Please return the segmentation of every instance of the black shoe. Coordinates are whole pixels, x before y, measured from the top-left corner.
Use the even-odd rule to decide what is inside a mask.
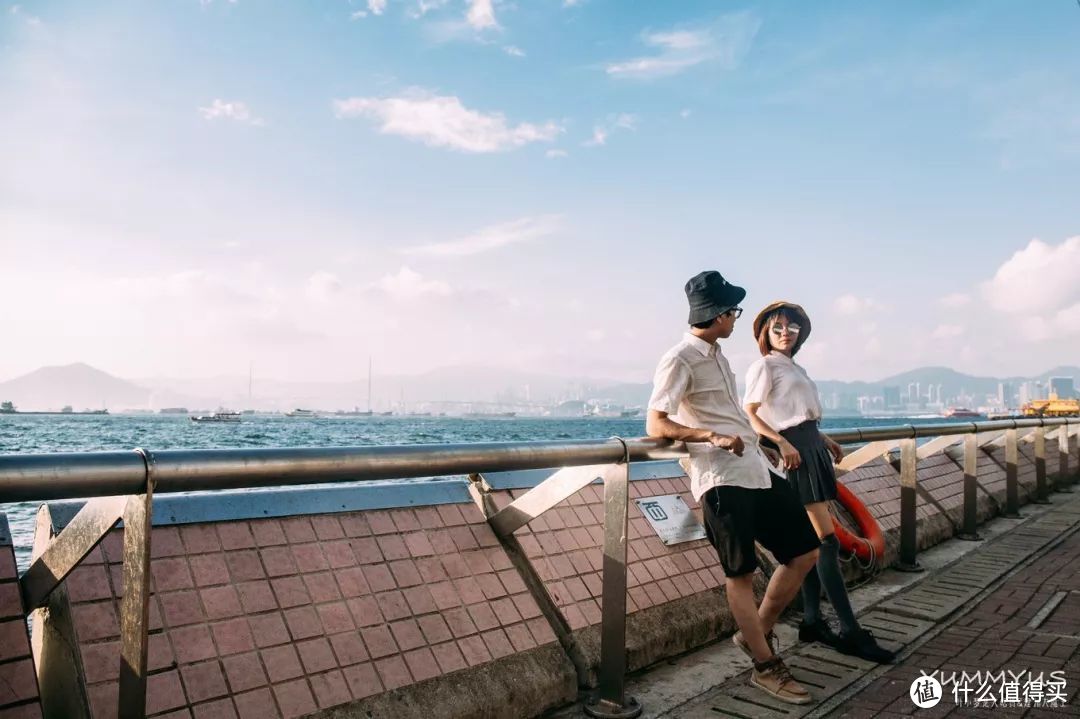
[[[823,619],[819,619],[815,622],[809,624],[805,623],[801,623],[798,631],[799,640],[805,642],[817,642],[833,648],[839,648],[842,642],[841,637],[833,631],[827,622]]]
[[[895,653],[880,646],[876,641],[871,631],[861,628],[839,636],[840,645],[835,648],[842,653],[857,657],[880,664],[892,664],[895,660]]]

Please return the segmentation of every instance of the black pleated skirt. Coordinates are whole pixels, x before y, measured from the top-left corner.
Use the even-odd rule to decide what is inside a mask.
[[[821,436],[817,420],[809,420],[779,432],[799,451],[801,458],[800,467],[787,472],[788,481],[797,492],[804,505],[837,499],[836,478],[832,457]],[[777,449],[777,445],[765,438],[761,439],[763,445]]]

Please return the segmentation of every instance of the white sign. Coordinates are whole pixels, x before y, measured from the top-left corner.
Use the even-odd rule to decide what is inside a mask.
[[[679,495],[675,494],[636,499],[638,507],[666,546],[706,538],[705,530]]]

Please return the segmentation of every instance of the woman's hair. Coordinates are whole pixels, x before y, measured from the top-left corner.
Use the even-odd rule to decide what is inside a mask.
[[[785,307],[781,307],[767,315],[761,326],[761,329],[757,337],[758,346],[762,356],[768,355],[772,350],[769,338],[770,329],[773,323],[779,319],[783,318],[789,323],[801,324],[803,321],[797,312]],[[801,347],[801,342],[796,341],[792,349],[791,355],[794,356]]]

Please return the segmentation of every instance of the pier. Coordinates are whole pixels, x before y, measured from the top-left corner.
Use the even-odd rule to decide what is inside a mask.
[[[874,667],[781,637],[785,658],[819,701],[804,708],[777,704],[748,687],[725,639],[734,631],[716,553],[703,538],[664,542],[642,509],[651,498],[676,497],[697,512],[680,460],[684,447],[649,439],[312,449],[182,450],[0,456],[0,503],[42,500],[30,567],[18,573],[4,520],[0,526],[0,719],[31,717],[424,717],[650,716],[693,717],[889,716],[911,714],[907,690],[915,678],[952,660],[993,672],[1008,660],[1061,671],[1071,660],[1068,692],[1077,696],[1075,574],[1080,507],[1071,493],[1080,472],[1080,420],[1059,418],[891,427],[830,432],[848,450],[840,479],[866,506],[885,533],[885,555],[846,566],[850,581],[864,583],[854,600],[883,642],[904,649],[895,667]],[[837,520],[856,532],[852,518],[837,506]]]

